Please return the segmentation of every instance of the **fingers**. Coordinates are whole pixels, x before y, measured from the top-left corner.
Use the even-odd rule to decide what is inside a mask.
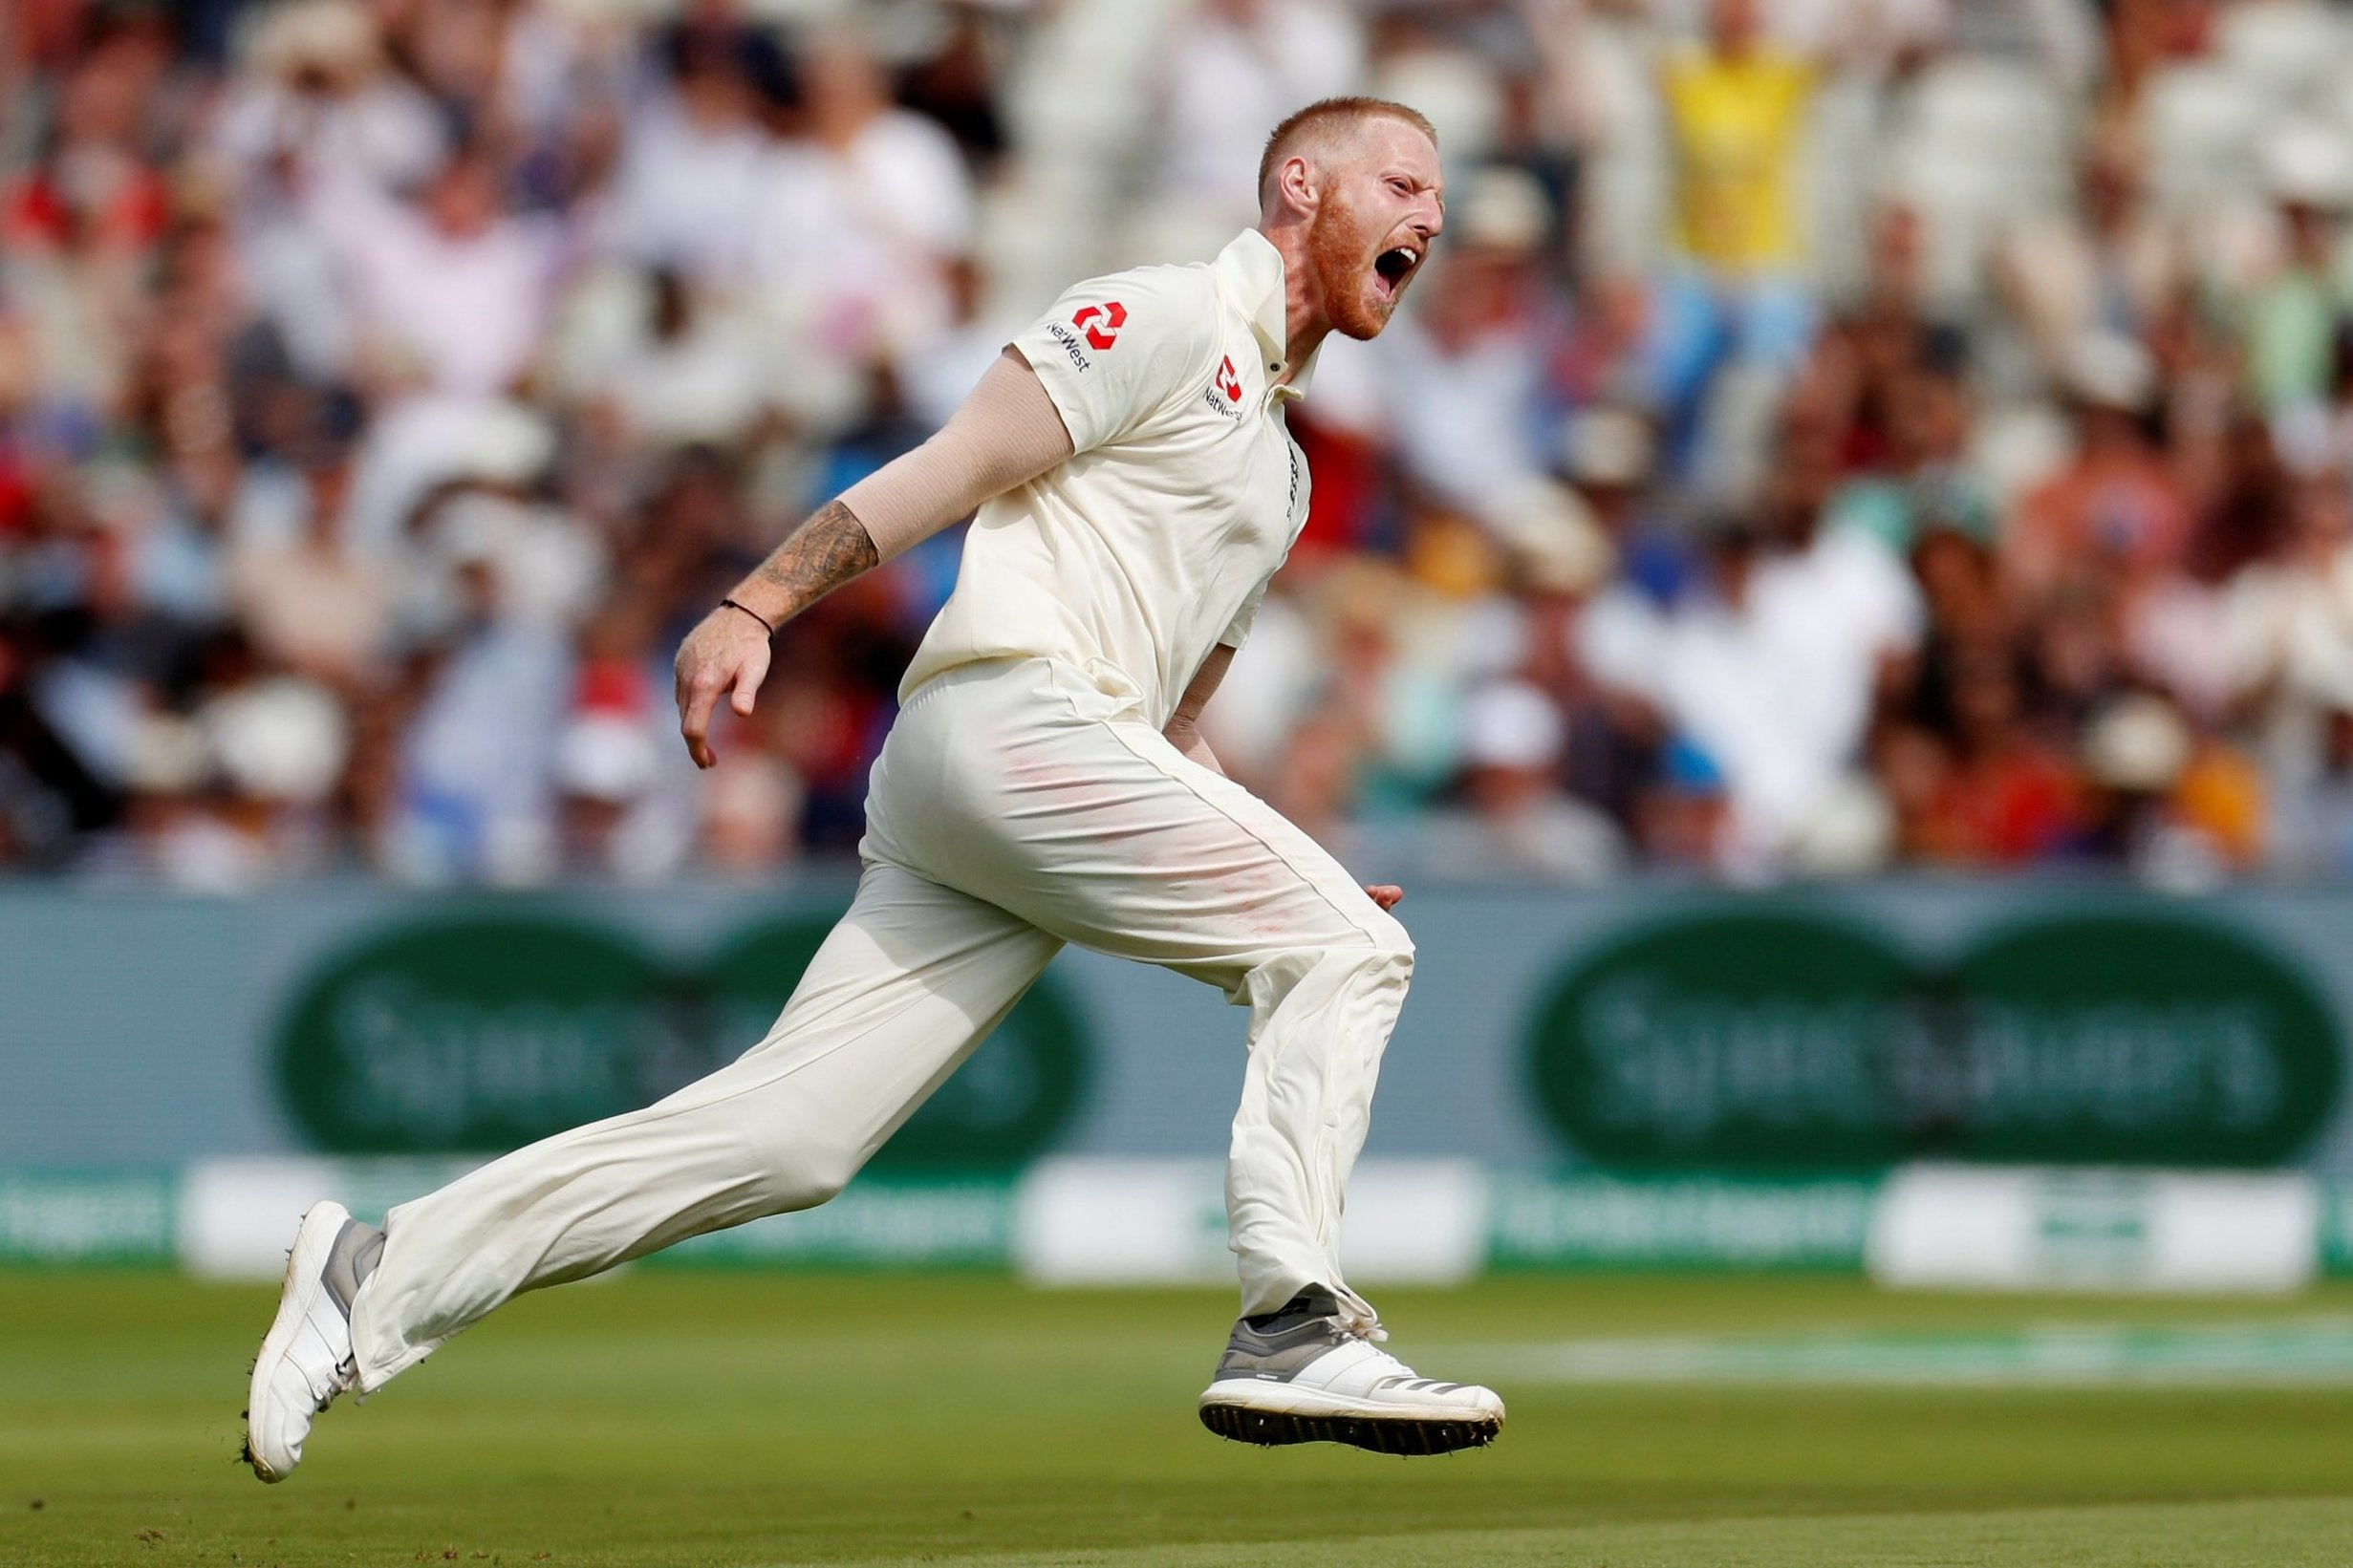
[[[1393,909],[1403,898],[1404,891],[1399,885],[1367,885],[1364,891],[1384,912]]]
[[[688,699],[682,715],[681,728],[690,755],[699,768],[707,769],[715,764],[717,755],[707,740],[709,722],[721,691],[730,692],[730,706],[737,715],[748,718],[754,710],[755,698],[768,669],[769,657],[765,643],[746,652],[731,672],[723,665],[709,665],[699,671],[688,688]]]
[[[681,718],[680,730],[691,758],[699,768],[708,769],[717,760],[706,739],[710,717],[723,678],[716,671],[706,666],[680,686]]]
[[[712,717],[721,695],[728,694],[733,711],[745,718],[752,714],[755,697],[770,666],[770,652],[765,639],[742,634],[735,615],[729,614],[718,621],[707,619],[681,645],[675,667],[675,696],[680,717],[680,732],[690,756],[700,769],[714,766],[717,755],[707,740]]]
[[[763,643],[750,650],[737,670],[733,683],[732,705],[737,715],[748,718],[753,712],[756,694],[763,683],[770,662],[767,645]]]

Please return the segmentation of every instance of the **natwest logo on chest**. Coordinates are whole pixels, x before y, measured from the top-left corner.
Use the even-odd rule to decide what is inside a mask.
[[[1089,304],[1076,311],[1070,324],[1083,332],[1088,344],[1098,352],[1111,350],[1114,345],[1118,332],[1128,320],[1128,313],[1122,302],[1114,300],[1099,304]]]
[[[1220,415],[1239,421],[1246,417],[1242,404],[1243,391],[1233,358],[1229,355],[1222,356],[1213,377],[1213,383],[1206,395],[1207,403]]]

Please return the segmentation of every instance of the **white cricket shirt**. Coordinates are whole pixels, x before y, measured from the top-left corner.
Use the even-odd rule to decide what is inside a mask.
[[[940,673],[978,659],[1031,655],[1062,661],[1161,727],[1214,645],[1240,646],[1266,586],[1305,522],[1309,492],[1306,461],[1284,428],[1284,403],[1304,394],[1313,355],[1287,385],[1275,386],[1287,340],[1284,263],[1270,241],[1250,229],[1207,265],[1141,268],[1079,284],[1014,342],[1058,408],[1076,450],[1069,462],[982,505],[965,540],[957,587],[924,637],[900,687],[902,698]]]

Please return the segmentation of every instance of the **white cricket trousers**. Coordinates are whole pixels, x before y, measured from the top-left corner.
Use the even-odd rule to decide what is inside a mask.
[[[1233,1125],[1226,1196],[1245,1315],[1272,1310],[1313,1282],[1371,1316],[1342,1279],[1338,1257],[1344,1186],[1365,1138],[1378,1064],[1409,984],[1414,950],[1404,931],[1311,839],[1236,784],[1180,755],[1159,732],[1066,665],[1007,658],[952,670],[912,695],[872,774],[860,888],[766,1038],[733,1063],[649,1106],[540,1141],[391,1213],[380,1264],[355,1300],[353,1332],[362,1388],[375,1389],[522,1290],[582,1278],[699,1234],[827,1202],[995,1027],[1067,941],[1174,969],[1220,986],[1250,1014],[1241,1102]]]

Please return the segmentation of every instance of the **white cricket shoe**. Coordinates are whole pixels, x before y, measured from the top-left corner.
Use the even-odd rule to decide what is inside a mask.
[[[381,1229],[354,1220],[342,1206],[332,1201],[317,1203],[303,1215],[290,1255],[279,1305],[251,1372],[245,1457],[262,1482],[284,1480],[301,1460],[304,1443],[315,1417],[358,1382],[350,1326],[351,1304],[359,1285],[374,1269],[384,1243]]]
[[[1502,1400],[1489,1388],[1422,1378],[1372,1342],[1386,1335],[1371,1323],[1355,1321],[1333,1304],[1331,1314],[1281,1321],[1263,1330],[1239,1321],[1212,1383],[1199,1398],[1199,1414],[1207,1428],[1226,1438],[1266,1446],[1328,1441],[1400,1455],[1436,1453],[1487,1445],[1498,1437],[1505,1413]]]

